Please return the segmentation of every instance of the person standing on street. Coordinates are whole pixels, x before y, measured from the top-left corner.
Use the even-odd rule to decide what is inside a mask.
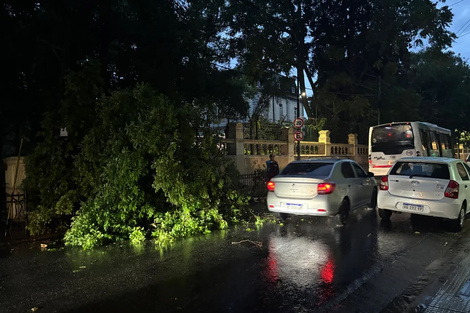
[[[270,154],[270,160],[266,161],[267,170],[266,173],[265,181],[268,182],[272,178],[277,175],[279,174],[279,166],[276,160],[275,161],[275,156],[272,154]]]

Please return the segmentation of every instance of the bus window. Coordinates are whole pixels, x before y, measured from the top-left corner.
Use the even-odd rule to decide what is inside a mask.
[[[404,124],[399,124],[395,125],[389,125],[377,127],[373,128],[371,136],[371,152],[382,152],[387,155],[394,154],[401,154],[405,150],[410,149],[414,149],[414,142],[413,133],[410,125]]]
[[[429,156],[430,146],[430,142],[429,137],[427,132],[422,129],[420,129],[420,134],[422,145],[422,156]]]
[[[442,155],[444,157],[453,157],[453,152],[452,148],[450,135],[441,133],[439,135],[439,139]]]
[[[432,157],[436,157],[440,156],[439,146],[438,145],[436,133],[435,131],[427,131],[427,132],[429,136],[431,145],[430,156]]]

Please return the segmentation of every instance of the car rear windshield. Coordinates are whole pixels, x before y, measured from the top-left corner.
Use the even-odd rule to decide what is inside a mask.
[[[334,163],[291,163],[286,166],[286,168],[282,171],[281,175],[306,175],[316,177],[325,177],[329,176]]]
[[[443,179],[450,179],[449,170],[447,164],[430,163],[420,162],[397,162],[393,167],[389,175],[393,175],[416,176],[427,177]]]

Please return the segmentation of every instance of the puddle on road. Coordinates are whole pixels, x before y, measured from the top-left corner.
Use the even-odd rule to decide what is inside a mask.
[[[265,279],[267,284],[265,298],[267,299],[288,298],[287,303],[275,303],[283,309],[275,312],[289,311],[293,312],[291,305],[296,303],[298,312],[309,311],[321,308],[333,301],[339,294],[343,294],[346,287],[351,283],[361,278],[377,260],[377,223],[368,223],[365,218],[365,225],[347,225],[347,227],[332,227],[315,225],[311,227],[301,221],[293,220],[281,231],[270,235],[268,245],[268,256],[266,262]],[[310,231],[302,231],[306,226]],[[367,223],[371,227],[364,227]]]

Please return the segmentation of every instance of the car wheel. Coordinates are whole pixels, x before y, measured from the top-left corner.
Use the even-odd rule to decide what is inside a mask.
[[[372,209],[376,209],[377,205],[377,190],[378,189],[374,188],[371,198],[370,202],[370,206]]]
[[[392,214],[392,211],[391,210],[383,209],[378,209],[378,211],[380,218],[385,220],[389,220]]]
[[[465,218],[466,213],[465,206],[463,203],[460,212],[458,218],[451,221],[451,226],[454,232],[459,232],[462,230]]]
[[[340,207],[339,211],[337,215],[338,222],[342,225],[346,225],[347,221],[349,217],[350,205],[348,200],[346,199],[344,199],[341,204]]]

